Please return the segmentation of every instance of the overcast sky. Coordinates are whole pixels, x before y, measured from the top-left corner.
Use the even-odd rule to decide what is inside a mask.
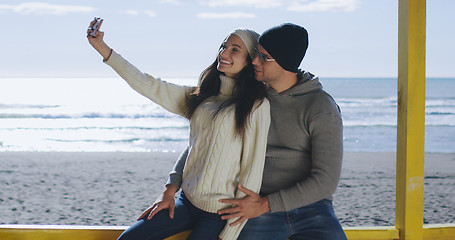
[[[305,27],[309,31],[310,45],[301,68],[320,76],[331,77],[397,77],[398,0],[206,0],[157,0],[153,1],[63,0],[20,1],[0,0],[0,27],[2,31],[0,41],[0,78],[9,77],[113,77],[116,73],[101,62],[101,57],[87,42],[85,30],[95,15],[105,19],[102,28],[105,33],[105,41],[113,48],[142,70],[155,76],[170,77],[195,77],[214,60],[220,43],[231,30],[240,27],[248,27],[261,33],[267,29],[285,22],[291,22]],[[454,44],[455,0],[427,0],[427,77],[455,77],[455,48]]]

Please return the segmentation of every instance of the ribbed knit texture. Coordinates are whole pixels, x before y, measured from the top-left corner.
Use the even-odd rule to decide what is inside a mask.
[[[241,198],[245,195],[236,189],[239,183],[255,192],[259,192],[264,165],[267,135],[270,123],[270,107],[267,98],[262,102],[257,102],[252,113],[243,139],[235,135],[234,106],[224,109],[214,117],[216,112],[221,104],[232,96],[234,80],[221,74],[221,87],[219,95],[208,99],[198,106],[190,122],[189,152],[183,172],[183,178],[181,187],[188,199],[197,207],[208,212],[215,213],[219,210],[230,206],[219,202],[223,198]],[[114,51],[106,62],[136,91],[160,105],[169,111],[183,116],[189,94],[195,87],[180,86],[162,81],[140,71]],[[232,227],[227,226],[237,219],[229,220],[220,237],[224,240],[236,239],[245,223]]]

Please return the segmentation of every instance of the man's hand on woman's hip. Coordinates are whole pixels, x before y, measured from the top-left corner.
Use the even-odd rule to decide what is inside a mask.
[[[219,215],[223,215],[221,218],[225,220],[239,217],[240,218],[229,226],[234,226],[240,224],[248,219],[258,217],[265,213],[270,211],[269,204],[267,197],[262,197],[258,194],[244,187],[239,184],[238,189],[247,195],[241,199],[222,199],[218,201],[229,204],[233,207],[217,211]]]

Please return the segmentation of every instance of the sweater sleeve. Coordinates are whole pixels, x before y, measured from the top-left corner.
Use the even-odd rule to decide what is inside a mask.
[[[189,146],[186,147],[186,148],[181,154],[176,162],[172,171],[170,172],[168,180],[166,183],[166,185],[171,184],[177,186],[179,189],[181,186],[182,182],[183,170],[185,165],[189,150]]]
[[[113,68],[134,90],[171,112],[183,116],[185,115],[187,100],[194,87],[182,86],[170,83],[157,79],[152,76],[142,72],[126,60],[120,55],[114,51],[112,51],[111,56],[104,62]]]
[[[325,198],[329,198],[334,194],[339,182],[341,171],[343,152],[342,120],[339,111],[337,107],[332,106],[330,111],[319,113],[313,118],[309,124],[309,130],[311,138],[312,164],[310,176],[299,182],[295,185],[286,189],[282,189],[278,192],[267,195],[271,212],[286,211],[293,209],[302,207]]]
[[[243,144],[241,164],[239,179],[239,184],[257,193],[259,193],[261,185],[264,166],[268,132],[270,124],[270,106],[268,100],[266,98],[253,112],[250,117],[250,123],[248,128],[245,133]],[[223,240],[237,239],[246,222],[247,221],[233,227],[228,226],[239,218],[229,219],[220,236]],[[237,190],[236,195],[236,199],[242,198],[246,195],[242,192]]]

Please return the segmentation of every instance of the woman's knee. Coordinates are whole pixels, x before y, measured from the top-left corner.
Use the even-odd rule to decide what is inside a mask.
[[[143,225],[146,224],[145,220],[143,219],[138,221],[127,229],[119,236],[117,240],[127,240],[144,239],[146,233],[142,230],[144,229]]]
[[[138,239],[134,237],[134,233],[133,235],[132,232],[127,229],[128,230],[126,230],[119,236],[117,240],[129,240]]]

